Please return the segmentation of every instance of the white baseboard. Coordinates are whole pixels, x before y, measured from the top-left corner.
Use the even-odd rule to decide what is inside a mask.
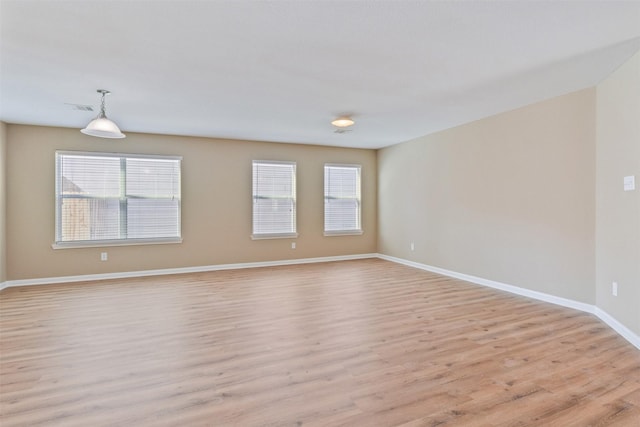
[[[371,258],[376,258],[378,255],[374,253],[368,254],[361,254],[338,256],[296,259],[273,261],[243,263],[223,264],[203,266],[161,269],[126,272],[95,274],[28,279],[14,280],[7,281],[3,283],[4,288],[12,287],[53,284],[102,280],[151,276],[203,272],[236,269],[241,269],[289,265],[315,263],[352,260]]]
[[[640,336],[636,334],[609,314],[600,308],[596,307],[595,311],[595,315],[613,329],[620,335],[632,344],[637,348],[640,349]]]
[[[455,278],[484,286],[539,300],[574,309],[594,314],[595,312],[595,306],[588,304],[560,297],[507,284],[452,271],[428,265],[402,259],[385,255],[379,255],[380,258],[390,261],[432,272],[446,276]]]
[[[482,278],[448,270],[382,254],[378,254],[378,258],[431,272],[477,284],[497,289],[538,300],[574,309],[595,315],[633,345],[640,350],[640,337],[625,326],[613,317],[597,306],[552,295]]]
[[[578,310],[596,315],[600,319],[637,348],[640,349],[640,337],[609,314],[596,306],[544,293],[473,276],[415,262],[382,254],[371,253],[350,255],[257,262],[226,264],[126,272],[82,275],[16,280],[11,280],[0,283],[0,291],[10,287],[89,281],[162,275],[202,272],[236,269],[254,268],[351,260],[373,258],[378,258],[447,276],[488,287]]]

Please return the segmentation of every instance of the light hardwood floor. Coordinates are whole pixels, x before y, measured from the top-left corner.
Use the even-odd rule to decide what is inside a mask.
[[[365,260],[7,289],[0,293],[0,426],[397,426],[410,427],[444,425],[481,426],[571,426],[640,426],[640,352],[593,316],[381,260]]]

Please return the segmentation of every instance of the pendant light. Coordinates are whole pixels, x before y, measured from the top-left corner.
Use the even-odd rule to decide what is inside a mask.
[[[88,124],[81,132],[88,135],[104,138],[125,138],[125,136],[114,122],[108,119],[105,112],[105,96],[111,93],[107,90],[99,89],[96,91],[101,94],[101,110],[97,117]]]

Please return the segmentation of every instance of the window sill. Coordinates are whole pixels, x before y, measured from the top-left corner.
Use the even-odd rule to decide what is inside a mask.
[[[338,236],[357,235],[361,235],[364,233],[363,230],[345,230],[343,231],[325,231],[324,234],[325,237]]]
[[[52,244],[52,248],[56,250],[61,249],[92,248],[104,247],[123,246],[145,245],[168,244],[182,244],[182,238],[167,238],[165,239],[140,239],[118,240],[87,241],[78,242],[57,242]]]
[[[251,237],[252,240],[279,239],[292,238],[296,238],[298,237],[298,233],[274,233],[272,234],[252,234]]]

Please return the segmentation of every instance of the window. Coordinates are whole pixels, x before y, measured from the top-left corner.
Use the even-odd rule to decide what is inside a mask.
[[[58,151],[56,157],[56,248],[86,246],[93,246],[141,243],[168,243],[181,241],[181,227],[180,214],[181,202],[180,191],[181,157],[174,157],[103,153],[63,152]]]
[[[297,237],[296,228],[296,164],[292,162],[281,162],[253,161],[253,230],[252,239],[269,238]]]
[[[325,164],[324,171],[324,234],[326,235],[362,234],[361,223],[361,167],[358,165]]]

